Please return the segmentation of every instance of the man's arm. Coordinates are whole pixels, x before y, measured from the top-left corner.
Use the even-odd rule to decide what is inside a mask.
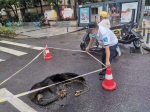
[[[87,53],[92,43],[94,42],[95,38],[91,38],[89,43],[86,49],[86,51]]]
[[[106,34],[104,35],[103,36],[103,42],[105,47],[106,59],[106,64],[105,62],[106,67],[109,67],[110,65],[110,59],[109,61],[110,57],[110,46],[109,48],[110,42],[110,37],[109,39],[110,36]]]
[[[109,61],[110,57],[110,50],[109,46],[106,46],[105,50],[106,54],[106,67],[109,67],[110,65],[110,59]]]

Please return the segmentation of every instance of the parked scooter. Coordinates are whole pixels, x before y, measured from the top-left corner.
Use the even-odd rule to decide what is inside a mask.
[[[132,21],[128,23],[121,26],[118,26],[110,28],[118,38],[118,42],[124,44],[131,44],[133,41],[133,44],[136,49],[140,49],[142,42],[139,40],[143,38],[142,36],[135,31],[136,26],[137,28],[137,23],[135,23]]]
[[[132,21],[129,22],[129,23],[119,26],[112,27],[110,28],[118,38],[118,42],[124,44],[131,44],[133,41],[133,44],[136,49],[140,49],[142,42],[139,40],[142,39],[142,36],[135,31],[134,28],[138,27],[137,26],[137,24]],[[83,43],[80,44],[80,47],[84,52],[86,48],[87,47],[90,40],[90,35],[89,35],[90,33],[86,31],[86,33],[83,38]],[[101,46],[99,46],[99,44],[97,40],[96,40],[90,49],[91,52],[94,52],[99,53],[101,50]],[[117,51],[115,56],[119,55],[117,54],[119,53],[120,55],[120,50],[118,45],[116,52]]]
[[[49,22],[47,22],[46,24],[45,19],[42,19],[39,23],[39,27],[48,26],[46,25],[51,26]]]

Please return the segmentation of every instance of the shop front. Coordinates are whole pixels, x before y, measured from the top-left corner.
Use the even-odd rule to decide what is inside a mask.
[[[141,1],[143,0],[116,0],[112,1],[104,2],[88,4],[80,5],[78,9],[79,13],[79,21],[78,25],[81,27],[87,26],[86,25],[90,22],[94,22],[95,20],[98,24],[100,21],[99,13],[102,11],[107,11],[108,13],[108,19],[110,20],[111,24],[111,26],[118,26],[116,25],[127,23],[132,20],[135,22],[138,22],[140,17],[141,7]]]

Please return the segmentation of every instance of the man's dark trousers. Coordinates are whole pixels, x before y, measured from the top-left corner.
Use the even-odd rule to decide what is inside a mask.
[[[114,56],[116,52],[116,49],[118,44],[117,44],[113,46],[108,47],[110,48],[110,60],[109,58],[110,63],[111,63]],[[105,66],[104,66],[106,63],[106,55],[105,48],[102,48],[102,58],[101,59],[103,64],[105,64],[101,66],[103,67],[101,68],[105,68]],[[101,75],[105,75],[106,71],[106,69],[103,69],[100,74]]]

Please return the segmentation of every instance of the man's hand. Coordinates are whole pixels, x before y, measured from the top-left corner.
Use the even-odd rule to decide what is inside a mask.
[[[109,61],[106,61],[106,64],[105,64],[107,68],[111,66],[109,65],[111,65]]]
[[[88,52],[90,48],[88,46],[86,49],[86,52]]]

